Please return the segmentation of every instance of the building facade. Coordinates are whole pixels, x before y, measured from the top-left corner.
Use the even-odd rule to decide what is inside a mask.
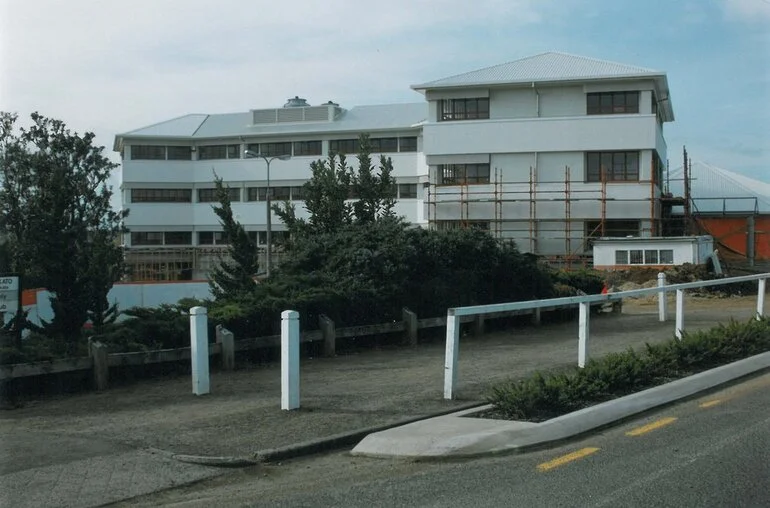
[[[126,224],[131,231],[126,238],[128,262],[136,280],[204,279],[222,246],[221,228],[212,208],[214,171],[229,185],[236,217],[262,246],[265,240],[267,172],[265,161],[244,157],[247,150],[270,156],[290,155],[292,159],[272,162],[270,180],[273,200],[294,200],[302,217],[301,185],[310,178],[310,163],[331,153],[355,154],[358,134],[369,133],[373,141],[373,154],[391,156],[398,185],[397,213],[418,226],[440,228],[477,227],[516,241],[522,250],[557,259],[585,258],[590,252],[589,238],[607,236],[654,236],[659,234],[661,180],[667,155],[662,125],[674,119],[665,72],[559,53],[544,54],[411,87],[425,97],[418,103],[355,107],[347,110],[331,102],[313,107],[297,96],[281,108],[253,110],[245,113],[185,116],[116,136],[115,149],[122,154],[122,199],[130,211]],[[279,237],[284,226],[273,216],[273,229]]]

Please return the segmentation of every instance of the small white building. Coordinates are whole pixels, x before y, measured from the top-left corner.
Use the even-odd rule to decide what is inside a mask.
[[[674,265],[681,265],[686,263],[699,264],[705,264],[714,250],[714,241],[712,236],[693,236],[689,237],[648,237],[600,238],[594,242],[593,249],[594,268],[601,270],[614,270],[634,268],[664,268]]]

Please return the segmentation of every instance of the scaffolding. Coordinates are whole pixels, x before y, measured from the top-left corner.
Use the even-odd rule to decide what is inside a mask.
[[[519,244],[528,246],[528,252],[545,257],[549,263],[570,268],[577,266],[591,266],[590,239],[621,233],[608,227],[608,203],[648,203],[648,217],[638,214],[615,220],[648,220],[646,227],[641,225],[637,234],[644,236],[659,236],[674,228],[665,226],[666,221],[685,223],[690,220],[671,216],[671,207],[690,202],[689,196],[675,198],[662,189],[662,174],[658,176],[655,161],[651,161],[650,179],[634,181],[634,184],[649,185],[649,194],[636,197],[608,197],[608,177],[603,169],[599,181],[577,186],[571,176],[571,167],[564,166],[564,180],[541,181],[538,177],[538,168],[530,165],[527,179],[508,181],[504,180],[502,167],[494,167],[492,182],[480,184],[437,185],[434,180],[429,184],[427,197],[428,222],[430,227],[443,229],[449,227],[485,227],[499,239],[515,239]],[[576,215],[574,206],[579,202],[596,202],[594,218],[586,219],[585,206],[581,206],[583,213]],[[560,254],[548,253],[544,255],[541,242],[551,241],[551,251],[555,241],[564,242]],[[506,206],[517,203],[526,204],[519,214],[506,213]],[[578,241],[574,223],[586,223],[581,235],[583,241]],[[557,214],[548,205],[562,202],[563,214]],[[550,223],[562,223],[564,227],[561,233],[546,225]],[[459,221],[456,212],[451,213],[452,202],[460,205]],[[485,204],[491,205],[495,208],[491,213],[479,208]],[[687,193],[689,193],[689,174],[685,175]],[[666,165],[666,191],[670,179]],[[541,208],[550,208],[550,214],[541,213]],[[691,207],[687,205],[685,215],[689,218]],[[521,226],[526,220],[526,228]]]

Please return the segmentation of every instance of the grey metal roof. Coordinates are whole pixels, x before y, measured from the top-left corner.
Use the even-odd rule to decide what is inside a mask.
[[[411,85],[413,89],[419,90],[437,88],[479,85],[579,80],[637,77],[665,76],[665,72],[635,66],[558,52],[547,52],[517,60],[416,85]]]
[[[749,213],[753,211],[756,202],[759,213],[770,214],[770,183],[764,182],[700,161],[692,161],[690,185],[692,200],[698,213]],[[669,172],[670,190],[674,195],[680,196],[684,194],[683,169],[681,166]]]
[[[427,119],[428,106],[426,102],[415,103],[360,106],[344,111],[334,122],[307,122],[264,124],[253,124],[253,117],[251,112],[224,114],[192,114],[116,135],[116,148],[122,138],[189,138],[193,140],[225,138],[243,136],[267,135],[358,132],[403,129],[410,129]]]

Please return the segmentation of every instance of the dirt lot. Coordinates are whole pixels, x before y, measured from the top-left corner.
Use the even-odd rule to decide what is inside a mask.
[[[86,393],[28,402],[23,408],[0,412],[0,433],[4,436],[3,455],[12,458],[3,465],[3,472],[42,465],[56,459],[57,454],[75,454],[75,444],[87,442],[107,454],[110,448],[156,448],[189,454],[250,456],[259,450],[278,447],[451,408],[472,401],[482,401],[485,388],[491,382],[508,377],[520,377],[542,369],[573,365],[577,359],[576,322],[487,334],[481,337],[466,336],[461,339],[458,400],[446,401],[442,399],[444,346],[441,341],[416,347],[371,351],[328,359],[302,359],[302,409],[289,412],[280,410],[280,369],[278,363],[212,375],[211,395],[193,397],[188,376],[143,381],[101,393]],[[654,300],[625,301],[622,315],[591,316],[590,356],[670,338],[673,333],[673,304],[668,322],[659,324]],[[755,307],[755,297],[714,299],[689,297],[685,323],[688,330],[710,327],[733,318],[743,320],[752,317]],[[59,446],[55,443],[73,442],[73,446]],[[49,444],[41,448],[41,439]]]

